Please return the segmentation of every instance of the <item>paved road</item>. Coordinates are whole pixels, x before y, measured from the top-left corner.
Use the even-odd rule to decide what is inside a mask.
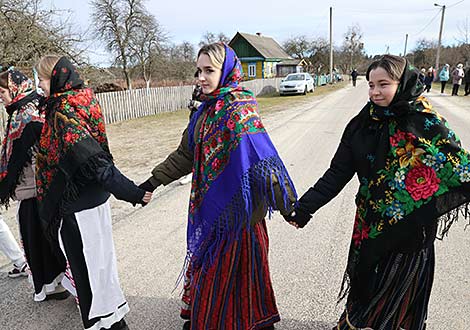
[[[282,321],[276,328],[282,330],[318,330],[331,328],[343,307],[336,305],[336,298],[345,266],[354,213],[353,197],[358,186],[354,178],[339,196],[316,214],[312,222],[301,231],[286,224],[277,213],[268,223],[270,238],[270,265]],[[132,309],[127,319],[132,330],[180,329],[182,324],[178,317],[180,288],[173,290],[185,256],[185,219],[190,186],[173,184],[157,191],[156,197],[147,207],[138,209],[130,215],[115,222],[114,233],[121,282]],[[365,81],[360,81],[357,88],[347,87],[321,100],[312,100],[311,104],[270,115],[265,121],[272,138],[290,171],[299,193],[303,193],[327,168],[346,123],[359,111],[367,99],[367,87]],[[464,231],[464,222],[454,226],[445,242],[437,242],[437,267],[430,311],[428,330],[467,330],[470,323],[470,256],[470,230]],[[30,297],[26,280],[9,280],[4,272],[0,276],[0,329],[40,330],[81,329],[80,319],[74,301],[34,303]],[[466,147],[470,147],[470,139],[468,102],[431,93],[430,98],[460,135]],[[0,271],[8,270],[4,266]]]

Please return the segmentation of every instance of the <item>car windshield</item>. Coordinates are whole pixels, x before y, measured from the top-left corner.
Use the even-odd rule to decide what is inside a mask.
[[[288,81],[294,81],[301,80],[305,80],[305,75],[301,74],[296,74],[294,75],[288,75],[285,80]]]

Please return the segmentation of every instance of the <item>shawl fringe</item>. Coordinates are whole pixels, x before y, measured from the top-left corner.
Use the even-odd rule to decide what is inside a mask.
[[[188,250],[183,269],[178,279],[177,286],[182,280],[190,262],[193,270],[203,266],[202,272],[206,270],[212,266],[220,253],[226,253],[234,241],[239,240],[245,228],[249,230],[261,219],[251,219],[253,212],[256,208],[262,207],[270,214],[277,209],[278,201],[277,203],[274,188],[276,183],[272,177],[276,177],[282,194],[283,204],[285,209],[289,208],[291,204],[291,193],[297,198],[294,186],[285,167],[278,155],[263,159],[249,169],[243,174],[240,187],[213,226],[207,239],[202,243],[198,252],[192,255]],[[204,222],[204,218],[200,220]],[[204,223],[200,226],[203,227]]]

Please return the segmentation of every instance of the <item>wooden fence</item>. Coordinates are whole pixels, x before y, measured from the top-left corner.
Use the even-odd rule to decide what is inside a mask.
[[[106,123],[111,123],[153,115],[164,112],[171,112],[186,108],[192,94],[193,86],[178,86],[174,87],[162,87],[146,89],[138,89],[127,91],[101,93],[96,95],[101,105]],[[242,86],[252,91],[256,95],[260,95],[278,91],[281,78],[274,78],[272,79],[263,79],[241,82]],[[7,117],[2,105],[0,108],[0,130],[2,138]]]

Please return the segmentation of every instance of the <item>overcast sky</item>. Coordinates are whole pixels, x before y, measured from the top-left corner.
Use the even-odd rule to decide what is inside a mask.
[[[152,13],[167,32],[174,43],[188,41],[196,45],[206,31],[217,33],[222,32],[231,38],[237,31],[253,34],[257,32],[272,37],[280,43],[292,36],[305,35],[312,38],[319,37],[329,38],[329,8],[333,7],[333,36],[335,45],[340,45],[347,27],[357,23],[361,27],[366,52],[370,55],[385,53],[388,47],[391,54],[403,54],[405,43],[405,34],[409,35],[407,50],[413,49],[417,40],[421,38],[438,40],[441,7],[434,6],[435,0],[359,0],[298,0],[292,1],[282,0],[241,0],[237,1],[195,0],[146,0],[146,8]],[[458,39],[463,39],[463,34],[459,29],[465,31],[465,23],[470,34],[470,0],[453,0],[447,1],[437,0],[439,5],[446,5],[442,43],[446,45],[456,44]],[[44,4],[52,9],[69,9],[72,14],[72,20],[83,30],[92,24],[90,16],[91,10],[88,0],[44,0]],[[109,56],[96,45],[96,51],[91,57],[95,64],[109,64]]]

